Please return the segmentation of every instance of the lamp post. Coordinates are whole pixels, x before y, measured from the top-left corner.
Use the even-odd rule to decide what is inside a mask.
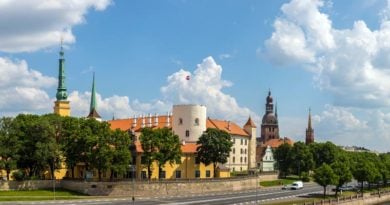
[[[135,174],[136,176],[135,171],[135,165],[130,165],[131,167],[132,175],[131,173],[132,177],[132,204],[134,205],[135,203]]]

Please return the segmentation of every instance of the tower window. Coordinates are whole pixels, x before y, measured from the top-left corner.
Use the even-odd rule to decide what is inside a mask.
[[[233,163],[235,163],[235,157],[232,158]]]
[[[191,136],[190,135],[190,131],[188,130],[186,130],[185,135],[187,137]]]
[[[196,118],[195,121],[195,125],[198,126],[199,124],[199,118]]]
[[[179,118],[179,125],[182,125],[183,123],[183,119],[181,118]]]
[[[235,153],[235,149],[234,147],[232,152],[233,152],[234,155]]]

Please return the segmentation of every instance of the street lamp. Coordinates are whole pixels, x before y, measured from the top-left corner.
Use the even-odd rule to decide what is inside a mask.
[[[131,167],[131,171],[132,175],[131,173],[132,179],[132,204],[134,205],[135,203],[135,174],[136,176],[135,171],[135,165],[130,165]]]

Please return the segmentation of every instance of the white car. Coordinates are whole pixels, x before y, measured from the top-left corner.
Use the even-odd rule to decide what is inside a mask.
[[[291,185],[287,185],[283,187],[281,188],[283,189],[290,189],[295,190],[304,188],[303,187],[303,182],[301,181],[297,181],[293,182]]]

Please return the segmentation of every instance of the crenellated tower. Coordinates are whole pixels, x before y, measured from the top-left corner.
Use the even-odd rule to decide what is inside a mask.
[[[67,99],[68,95],[67,94],[66,84],[65,67],[64,48],[63,50],[62,42],[61,45],[59,63],[59,69],[58,82],[58,86],[56,95],[56,99],[54,107],[54,113],[55,113],[61,116],[70,116],[70,103]]]

